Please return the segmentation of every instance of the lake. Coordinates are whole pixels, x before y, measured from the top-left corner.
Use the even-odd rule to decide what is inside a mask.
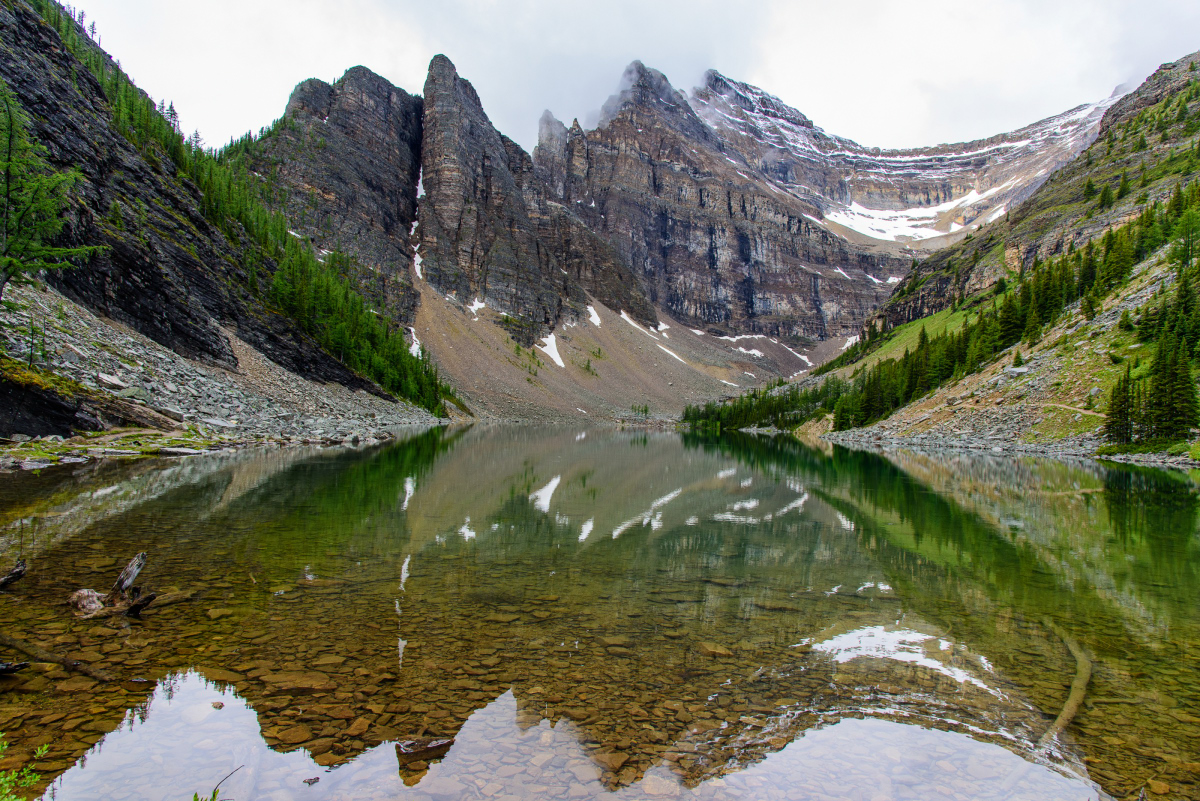
[[[1185,473],[963,453],[861,452],[782,439],[527,427],[419,431],[373,449],[275,449],[170,460],[76,466],[5,477],[0,485],[0,569],[25,557],[31,572],[0,594],[4,632],[113,672],[120,680],[106,685],[44,662],[0,680],[0,727],[10,744],[0,768],[23,764],[40,744],[50,749],[37,763],[45,799],[183,800],[213,792],[237,801],[331,799],[1019,799],[1200,798],[1200,545],[1197,486]],[[64,602],[79,587],[105,591],[137,552],[148,554],[138,585],[161,593],[188,592],[190,600],[126,618],[79,619]]]

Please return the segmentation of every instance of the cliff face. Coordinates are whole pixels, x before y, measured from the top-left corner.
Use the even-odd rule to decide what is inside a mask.
[[[122,323],[189,358],[232,369],[238,361],[220,326],[234,327],[239,336],[280,365],[307,377],[359,386],[368,385],[318,348],[285,318],[268,312],[250,290],[249,263],[270,269],[250,242],[230,237],[213,227],[202,214],[200,193],[187,177],[177,173],[172,160],[153,143],[136,148],[117,128],[107,96],[88,68],[67,50],[57,32],[28,7],[19,3],[0,6],[0,73],[29,115],[33,137],[46,147],[49,161],[57,169],[76,168],[82,173],[61,239],[68,245],[101,245],[107,248],[79,269],[56,273],[49,279],[68,295],[98,313]]]
[[[552,330],[565,315],[579,315],[589,290],[608,306],[626,309],[641,319],[651,322],[655,316],[617,254],[565,206],[551,201],[535,178],[531,157],[492,126],[472,85],[459,77],[451,61],[438,55],[431,63],[424,93],[422,179],[424,191],[419,224],[421,277],[440,292],[466,304],[479,300],[506,314],[506,326],[523,345]]]
[[[350,69],[332,85],[316,79],[304,80],[293,92],[282,120],[256,144],[251,159],[252,169],[264,177],[276,206],[285,212],[295,231],[322,250],[339,250],[357,260],[356,282],[365,296],[395,320],[409,323],[418,299],[411,280],[413,249],[409,240],[416,213],[422,130],[422,98],[409,94],[362,66]]]
[[[649,298],[674,316],[714,330],[817,339],[855,332],[866,315],[887,296],[890,285],[905,273],[909,258],[857,248],[819,225],[820,206],[811,200],[782,192],[755,174],[759,171],[719,136],[661,74],[636,62],[626,73],[622,92],[605,106],[600,127],[586,132],[576,123],[569,129],[549,117],[543,118],[539,145],[533,156],[548,189],[616,247],[645,287]]]
[[[1117,94],[1101,102],[1079,107],[1011,132],[971,142],[903,150],[870,149],[846,138],[826,133],[796,110],[758,88],[709,71],[703,84],[688,99],[694,109],[732,149],[777,189],[809,200],[820,208],[823,224],[858,241],[875,240],[914,248],[937,249],[966,234],[968,227],[997,219],[1094,140],[1103,112],[1117,100]]]

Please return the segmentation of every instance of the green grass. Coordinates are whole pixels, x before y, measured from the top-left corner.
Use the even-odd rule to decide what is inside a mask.
[[[910,351],[915,350],[922,325],[926,328],[927,335],[932,338],[944,332],[953,332],[962,328],[968,312],[964,310],[953,311],[949,309],[945,309],[928,317],[899,326],[891,331],[888,341],[853,365],[853,370],[866,369],[881,361],[902,357],[906,349]]]

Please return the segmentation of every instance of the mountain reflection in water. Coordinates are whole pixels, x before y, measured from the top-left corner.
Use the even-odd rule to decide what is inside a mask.
[[[586,733],[570,721],[542,721],[533,727],[518,726],[518,706],[511,690],[478,710],[464,722],[449,753],[414,786],[407,787],[400,776],[395,751],[388,743],[372,747],[335,770],[326,770],[302,750],[279,754],[264,743],[253,711],[230,689],[220,689],[193,672],[163,680],[146,709],[112,734],[85,761],[59,778],[52,791],[58,801],[101,798],[177,801],[181,782],[195,781],[198,776],[224,777],[222,796],[234,799],[332,798],[336,799],[527,798],[633,799],[682,796],[707,799],[908,798],[1038,799],[1098,799],[1096,791],[1042,766],[1032,766],[1002,747],[981,743],[965,735],[880,720],[847,719],[810,733],[747,769],[688,788],[665,765],[653,768],[636,784],[613,792],[600,781],[601,769],[590,759]]]
[[[49,665],[0,682],[0,722],[17,760],[44,741],[52,747],[41,766],[53,798],[181,798],[206,791],[232,770],[222,797],[251,798],[1095,798],[1133,793],[1153,774],[1177,797],[1197,797],[1199,713],[1196,500],[1190,480],[1171,474],[991,457],[822,451],[788,440],[504,428],[427,432],[383,449],[261,454],[161,474],[144,503],[132,501],[129,481],[146,482],[148,473],[94,471],[79,479],[79,493],[22,493],[24,476],[0,489],[0,513],[22,506],[20,520],[0,531],[0,564],[27,552],[33,569],[0,603],[20,634],[149,684],[95,685]],[[143,581],[152,589],[200,588],[195,602],[148,612],[142,621],[71,619],[60,602],[76,587],[105,587],[128,557],[142,549],[151,556]],[[1085,704],[1063,736],[1036,745],[1064,704],[1077,665],[1063,637],[1078,639],[1094,666]],[[455,744],[441,761],[398,765],[394,741],[454,736]]]

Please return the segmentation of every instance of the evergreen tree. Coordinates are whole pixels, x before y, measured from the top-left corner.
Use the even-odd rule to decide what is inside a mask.
[[[1027,323],[1021,339],[1031,346],[1037,343],[1041,337],[1041,328],[1037,298],[1035,294],[1026,315]]]
[[[1200,252],[1200,212],[1195,208],[1189,208],[1182,212],[1175,226],[1174,232],[1176,239],[1170,251],[1170,258],[1179,265],[1181,270],[1185,271],[1190,269]]]
[[[1098,206],[1101,210],[1106,209],[1114,203],[1113,191],[1110,185],[1105,185],[1100,194]]]
[[[68,206],[70,189],[80,176],[77,171],[53,172],[45,160],[45,149],[30,139],[26,114],[7,84],[0,80],[0,300],[8,283],[32,273],[76,266],[71,262],[93,254],[98,247],[58,247],[50,244],[63,227],[63,214]]]
[[[1131,192],[1131,183],[1126,172],[1123,170],[1117,192],[1117,199],[1123,199]]]
[[[1134,431],[1132,385],[1131,372],[1128,366],[1125,374],[1118,379],[1111,392],[1104,430],[1106,441],[1115,444],[1127,444],[1133,441]]]

